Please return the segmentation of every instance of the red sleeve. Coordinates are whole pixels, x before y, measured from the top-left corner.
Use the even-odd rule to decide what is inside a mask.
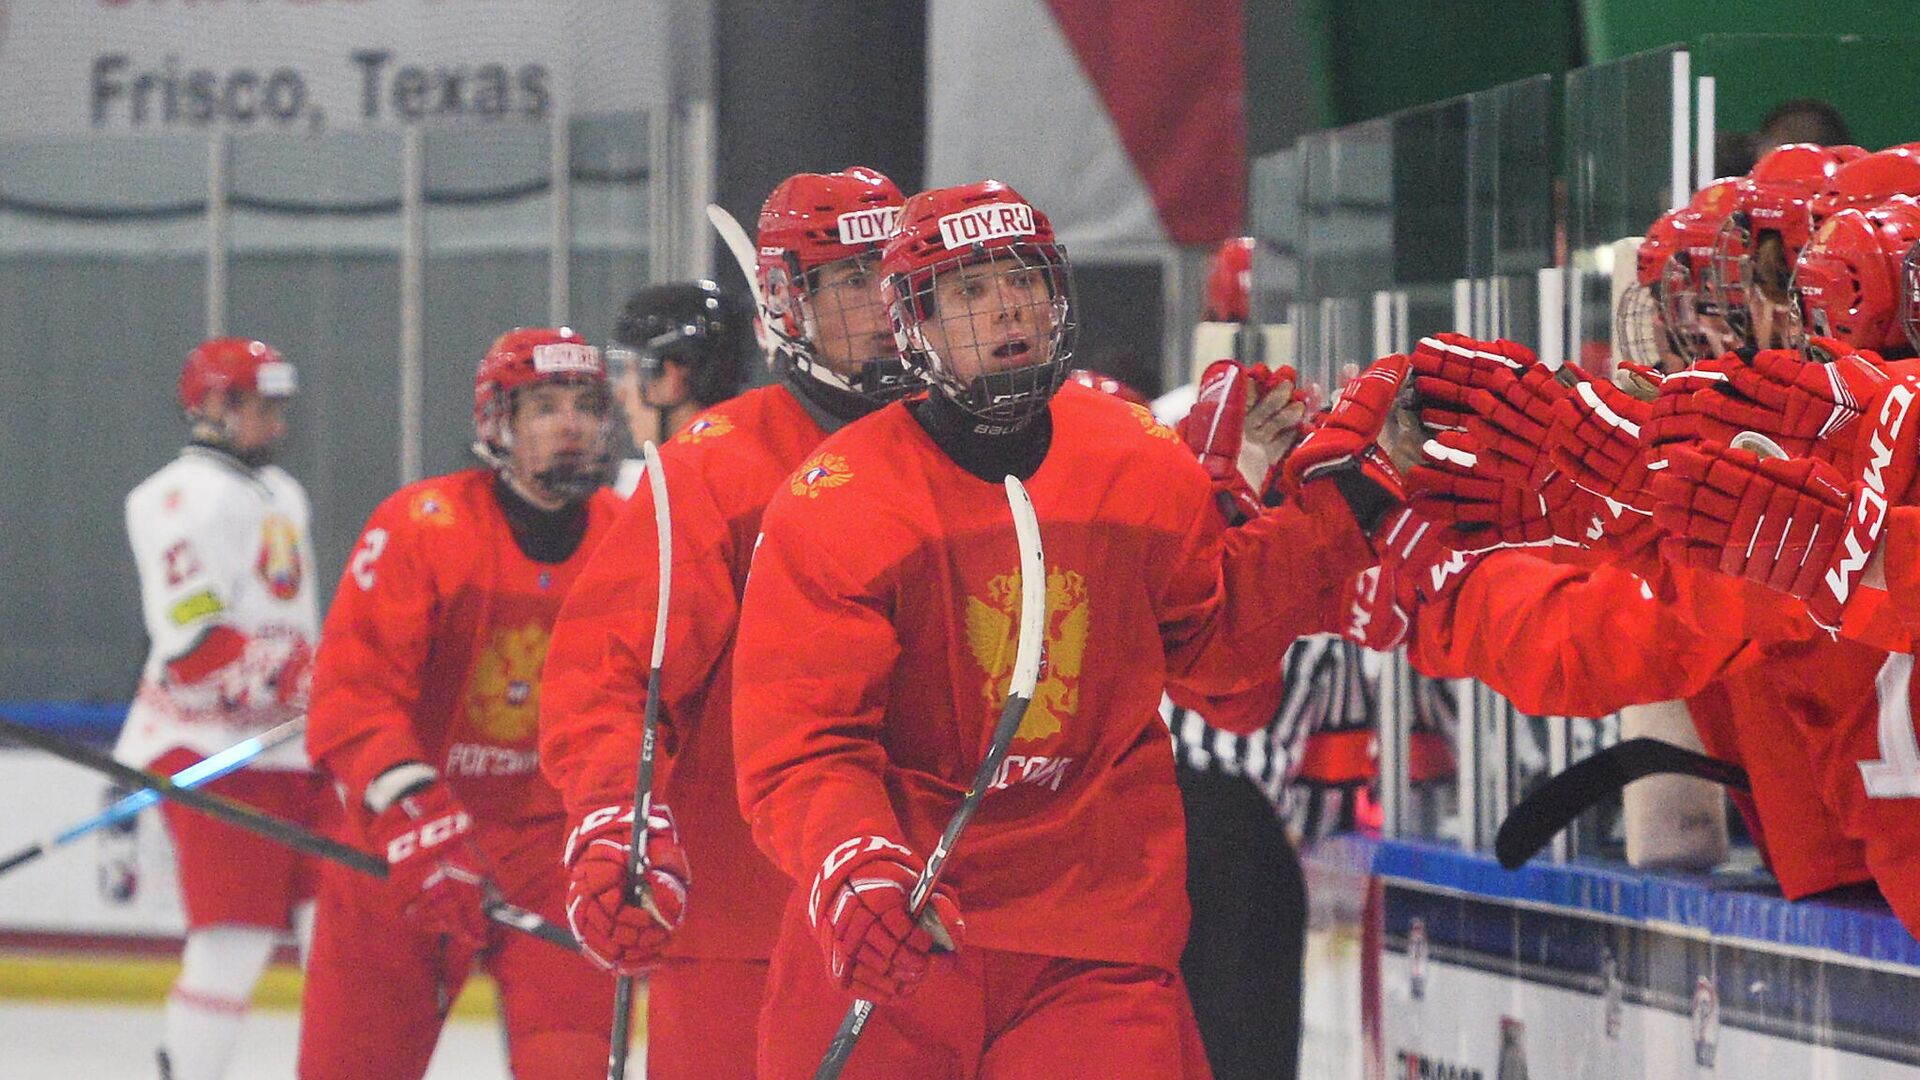
[[[1160,600],[1161,631],[1168,649],[1168,685],[1193,701],[1235,694],[1270,680],[1295,638],[1334,629],[1344,583],[1376,558],[1332,483],[1317,483],[1306,486],[1300,498],[1227,531],[1211,508],[1201,507],[1195,514]]]
[[[1896,506],[1890,510],[1882,555],[1886,592],[1863,588],[1863,595],[1848,605],[1842,630],[1847,636],[1890,651],[1913,652],[1913,639],[1920,634],[1920,506]]]
[[[1434,678],[1472,677],[1481,680],[1529,714],[1601,716],[1626,705],[1689,697],[1730,669],[1759,658],[1754,643],[1803,637],[1813,629],[1809,621],[1743,581],[1722,575],[1675,568],[1658,583],[1614,565],[1570,566],[1522,550],[1499,551],[1483,559],[1448,598],[1419,612],[1409,655],[1416,668]]]
[[[405,761],[429,761],[414,732],[412,716],[422,691],[422,678],[438,623],[439,599],[431,561],[421,550],[420,527],[409,519],[403,500],[395,496],[374,513],[348,561],[324,625],[316,660],[308,715],[307,744],[311,760],[346,786],[348,806],[360,806],[365,786],[388,769]]]
[[[891,606],[873,582],[860,579],[841,562],[827,531],[798,512],[802,503],[781,492],[768,507],[742,605],[734,666],[734,732],[740,803],[755,839],[776,865],[798,881],[810,881],[832,847],[854,836],[876,835],[907,844],[884,785],[888,761],[881,739],[889,686],[901,649],[891,618]]]
[[[595,808],[633,799],[658,603],[659,553],[652,485],[642,482],[571,588],[555,624],[542,677],[540,711],[540,754],[544,775],[560,792],[574,819]],[[736,544],[727,520],[695,463],[669,455],[665,460],[673,551],[668,629],[663,658],[663,697],[656,742],[655,789],[670,798],[669,782],[674,757],[688,725],[698,722],[718,663],[731,639],[738,613],[735,585]]]

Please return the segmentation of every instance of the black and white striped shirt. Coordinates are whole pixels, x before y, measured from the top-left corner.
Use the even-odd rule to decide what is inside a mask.
[[[1161,709],[1172,736],[1176,761],[1184,768],[1246,777],[1268,797],[1279,814],[1288,814],[1293,780],[1298,771],[1309,733],[1369,729],[1376,712],[1378,682],[1360,647],[1335,635],[1317,635],[1296,640],[1285,656],[1284,692],[1269,724],[1250,735],[1242,736],[1210,726],[1199,714],[1163,698]]]

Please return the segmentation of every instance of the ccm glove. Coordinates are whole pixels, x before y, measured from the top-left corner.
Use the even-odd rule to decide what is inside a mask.
[[[936,887],[918,921],[910,916],[910,893],[925,863],[907,847],[878,836],[859,836],[839,844],[825,859],[809,891],[809,916],[834,986],[879,1003],[909,995],[926,975],[934,948],[956,949],[965,930],[956,896],[945,885]]]
[[[670,809],[661,803],[650,806],[643,869],[646,903],[633,896],[628,875],[628,855],[636,816],[632,804],[604,806],[585,815],[570,834],[562,857],[568,873],[566,912],[570,926],[591,961],[618,975],[638,975],[654,964],[684,919],[690,878],[688,863]]]
[[[368,827],[370,838],[388,863],[388,886],[403,898],[406,914],[431,931],[450,937],[459,946],[475,950],[485,944],[489,926],[484,909],[490,875],[484,858],[471,843],[473,820],[446,783],[436,780],[398,797]]]

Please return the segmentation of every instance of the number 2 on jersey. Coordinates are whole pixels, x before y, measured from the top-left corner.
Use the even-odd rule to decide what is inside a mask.
[[[375,582],[374,565],[384,552],[388,539],[388,531],[383,528],[373,528],[366,533],[361,544],[352,557],[349,564],[350,573],[357,585],[364,591],[370,591]]]
[[[1878,742],[1881,756],[1879,760],[1858,762],[1865,790],[1871,798],[1920,798],[1920,747],[1916,741],[1909,686],[1913,665],[1913,655],[1897,652],[1890,655],[1875,680],[1879,710]]]

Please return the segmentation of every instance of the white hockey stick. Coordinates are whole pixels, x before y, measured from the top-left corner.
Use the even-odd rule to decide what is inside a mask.
[[[770,317],[757,275],[757,261],[754,244],[740,223],[723,207],[710,202],[706,209],[707,217],[734,257],[746,281],[753,299],[756,314],[755,327],[756,341],[764,355],[772,352],[773,343],[769,323]]]
[[[1021,577],[1021,608],[1016,653],[1008,694],[988,749],[972,781],[910,893],[910,916],[919,922],[949,856],[998,771],[1034,693],[1042,658],[1046,623],[1046,567],[1037,518],[1025,488],[1017,478],[1008,475],[1005,485],[1015,525]],[[858,998],[845,1015],[813,1080],[838,1080],[875,1007],[872,1001]]]
[[[644,909],[663,928],[672,929],[657,907],[646,881],[647,864],[645,853],[650,816],[661,687],[661,671],[667,631],[672,559],[671,520],[663,468],[656,445],[648,440],[641,448],[654,505],[659,562],[657,607],[635,791],[633,827],[628,851],[628,877],[629,899]],[[624,975],[617,977],[615,1010],[608,1066],[608,1080],[625,1080],[630,1047],[633,977]]]

